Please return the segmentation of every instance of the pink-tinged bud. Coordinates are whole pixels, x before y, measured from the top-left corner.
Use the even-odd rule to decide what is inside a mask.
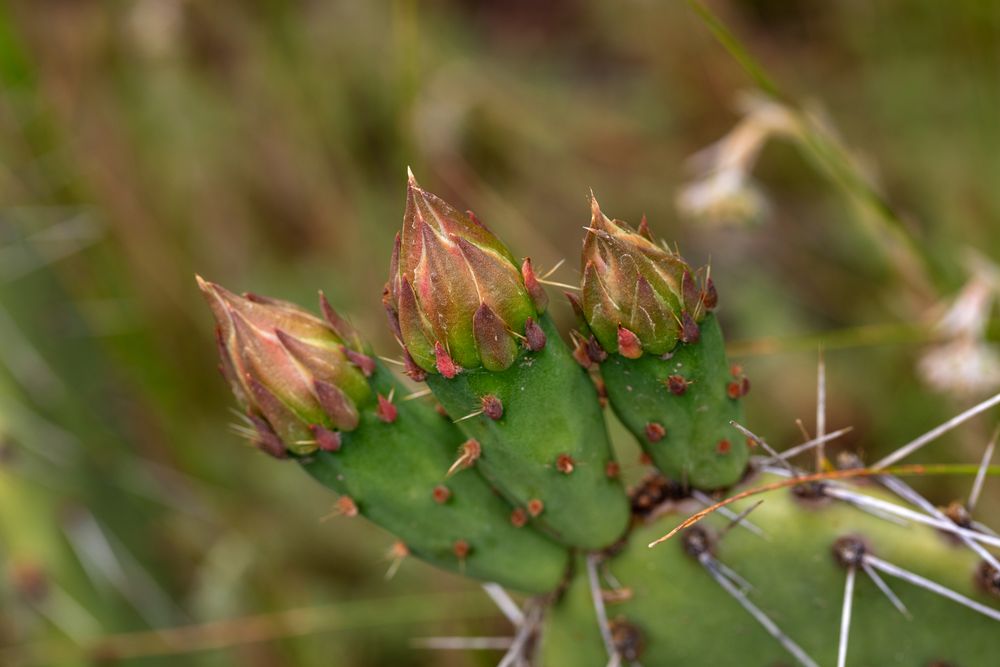
[[[375,363],[373,358],[363,353],[348,349],[346,352],[348,359],[362,372],[365,377],[371,377],[375,370]]]
[[[570,335],[573,346],[572,355],[579,365],[585,369],[590,369],[594,363],[590,357],[588,351],[588,345],[586,340],[577,331],[571,331]]]
[[[497,371],[506,369],[512,364],[518,353],[516,342],[506,329],[506,325],[486,303],[482,303],[476,311],[473,317],[473,330],[475,340],[483,367],[489,370]]]
[[[700,337],[700,330],[696,322],[688,311],[684,311],[681,316],[681,329],[680,340],[684,343],[696,343]]]
[[[377,399],[376,416],[382,421],[386,423],[394,423],[398,416],[398,411],[395,405],[387,398],[381,394],[377,394]]]
[[[342,444],[342,437],[340,432],[330,430],[318,425],[312,425],[310,429],[317,444],[320,451],[333,452],[339,451]]]
[[[643,214],[640,221],[638,228],[638,234],[650,241],[653,241],[653,238],[649,228],[647,218],[645,214]]]
[[[521,271],[524,284],[535,306],[536,310],[540,313],[544,312],[548,303],[548,297],[538,280],[534,272],[530,258],[525,258],[521,267]]]
[[[287,458],[287,453],[283,442],[271,428],[267,421],[251,414],[249,417],[254,426],[257,436],[256,445],[260,450],[269,455],[280,459]]]
[[[598,341],[592,334],[587,342],[587,354],[594,363],[600,363],[607,359],[607,353]]]
[[[524,274],[507,249],[475,216],[464,214],[434,195],[421,188],[410,175],[403,225],[394,248],[384,301],[394,331],[415,365],[424,371],[452,377],[463,368],[507,369],[518,356],[517,340],[529,317],[535,317],[544,307],[544,295],[528,261],[524,265]]]
[[[219,286],[199,279],[198,283],[214,314],[217,324],[217,338],[223,374],[231,384],[235,396],[247,412],[257,431],[257,442],[261,449],[274,456],[285,456],[287,451],[303,455],[319,449],[331,450],[339,445],[339,435],[335,431],[351,430],[358,425],[360,408],[374,400],[365,375],[374,371],[374,362],[364,351],[363,343],[356,331],[321,298],[325,321],[288,302],[255,295],[239,296]]]
[[[641,343],[635,333],[619,325],[617,334],[618,350],[621,355],[627,358],[636,359],[642,356],[643,351]]]
[[[435,368],[441,375],[448,379],[454,378],[459,372],[459,368],[449,354],[439,342],[435,342]]]
[[[528,318],[525,327],[525,344],[528,349],[534,352],[542,350],[546,344],[546,335],[542,329],[533,318]]]
[[[713,281],[711,277],[707,277],[704,284],[704,288],[701,298],[702,303],[705,309],[709,311],[713,310],[717,307],[718,301],[718,294]]]
[[[637,233],[622,221],[611,220],[603,214],[596,200],[592,198],[592,218],[581,256],[583,278],[580,305],[585,322],[604,349],[629,357],[642,353],[661,355],[671,351],[678,342],[695,342],[699,336],[697,324],[717,297],[709,281],[699,285],[699,277],[674,250],[654,242],[644,217]]]

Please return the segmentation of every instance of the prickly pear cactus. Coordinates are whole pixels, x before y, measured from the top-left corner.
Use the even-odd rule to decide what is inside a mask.
[[[426,402],[398,400],[405,390],[380,363],[368,354],[356,332],[324,302],[325,322],[287,303],[254,296],[240,297],[213,283],[200,282],[217,319],[223,370],[255,430],[255,440],[263,451],[278,458],[294,458],[317,480],[341,494],[336,507],[346,517],[361,514],[400,537],[404,550],[440,567],[531,593],[551,592],[563,579],[568,557],[567,551],[534,531],[524,529],[509,508],[477,474],[466,470],[447,476],[453,455],[462,447],[464,436]]]
[[[412,378],[426,380],[435,396],[467,435],[483,447],[477,467],[510,502],[529,515],[533,523],[564,544],[585,548],[601,548],[620,538],[628,523],[628,510],[624,491],[616,478],[608,436],[593,385],[575,362],[545,311],[547,300],[528,259],[519,267],[508,250],[482,223],[420,188],[411,175],[402,230],[397,238],[385,300],[392,326],[402,344]]]
[[[581,323],[568,348],[546,313],[547,297],[528,259],[520,263],[483,224],[420,188],[410,175],[402,232],[397,238],[383,300],[410,379],[427,383],[440,405],[402,398],[404,386],[377,361],[358,333],[324,301],[322,320],[289,303],[248,295],[241,298],[212,283],[200,282],[218,323],[221,365],[260,449],[276,458],[296,460],[311,476],[340,494],[339,512],[366,516],[399,536],[407,551],[441,567],[533,594],[523,613],[501,605],[517,629],[501,664],[570,665],[987,665],[1000,664],[1000,538],[960,505],[940,511],[893,475],[926,470],[884,467],[999,401],[995,396],[869,468],[853,460],[836,469],[820,455],[820,472],[801,471],[739,422],[749,381],[727,361],[715,309],[719,298],[708,271],[693,271],[674,249],[655,242],[644,220],[637,230],[603,215],[595,200],[583,248],[581,297],[570,297]],[[602,385],[615,414],[634,435],[658,470],[626,495],[617,474],[595,381]]]
[[[846,665],[988,665],[1000,658],[1000,607],[980,575],[981,559],[956,541],[930,527],[898,524],[861,511],[849,504],[786,489],[772,493],[747,518],[760,534],[716,515],[654,548],[646,546],[699,508],[688,499],[668,500],[659,517],[639,519],[623,551],[601,558],[599,586],[615,647],[626,663],[636,659],[644,665],[721,665],[836,664],[846,579],[854,581]],[[595,613],[590,584],[584,571],[547,617],[543,635],[543,665],[604,666],[609,661]],[[931,580],[987,608],[993,616],[972,610],[884,571],[883,562]],[[853,488],[857,493],[887,501],[893,498],[871,485]],[[738,512],[754,506],[754,498],[733,506]],[[767,476],[747,480],[746,484],[757,485],[774,479]],[[752,604],[766,619],[750,614],[742,605]],[[899,607],[879,587],[888,586]]]
[[[702,489],[728,486],[741,478],[749,455],[746,440],[729,422],[741,418],[739,402],[749,389],[749,382],[738,368],[728,366],[720,328],[712,312],[719,298],[710,275],[697,276],[679,254],[653,241],[644,219],[637,233],[621,221],[607,219],[592,197],[592,219],[584,245],[582,295],[578,308],[583,321],[584,334],[579,343],[586,357],[599,366],[611,404],[619,418],[630,429],[657,467],[669,476]]]

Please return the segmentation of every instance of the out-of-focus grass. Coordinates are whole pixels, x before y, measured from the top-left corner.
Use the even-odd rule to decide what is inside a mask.
[[[501,634],[503,621],[482,619],[473,584],[408,561],[391,584],[383,581],[390,536],[357,521],[319,522],[332,498],[293,467],[260,458],[228,431],[228,391],[215,374],[210,321],[192,280],[195,271],[230,286],[312,303],[320,287],[390,356],[396,352],[382,321],[379,299],[392,236],[401,218],[405,165],[411,165],[424,185],[468,207],[542,268],[569,259],[556,278],[571,283],[591,186],[610,215],[635,222],[645,212],[657,232],[676,241],[692,260],[712,260],[730,340],[775,339],[765,354],[744,358],[755,384],[748,404],[753,427],[777,444],[797,438],[796,416],[811,424],[816,345],[829,340],[830,427],[856,426],[846,444],[875,454],[905,441],[948,416],[970,400],[934,393],[917,381],[913,368],[921,343],[919,313],[845,198],[785,144],[766,148],[756,174],[772,202],[770,218],[757,227],[719,228],[681,224],[672,207],[686,157],[716,139],[737,120],[731,103],[752,81],[684,3],[521,2],[266,2],[142,0],[109,4],[17,1],[0,8],[0,428],[4,439],[0,637],[5,664],[84,661],[73,645],[111,634],[300,609],[366,609],[357,623],[321,622],[313,634],[190,653],[183,664],[262,665],[491,664],[495,655],[433,655],[408,648],[411,637],[427,634]],[[1000,8],[984,2],[816,3],[759,1],[709,3],[791,101],[818,100],[850,146],[877,167],[878,183],[930,258],[933,290],[945,295],[961,285],[963,245],[1000,258],[1000,123]],[[920,453],[921,460],[975,460],[992,426],[983,420]],[[967,492],[968,481],[952,479],[923,486],[940,503]],[[846,339],[857,329],[884,332],[877,345],[836,346]],[[465,613],[445,614],[439,592],[453,590]],[[397,610],[389,596],[423,595],[427,603]],[[995,488],[987,488],[983,516],[1000,509]],[[129,658],[124,664],[177,664],[176,658]],[[636,456],[617,425],[611,427],[631,461]],[[555,314],[569,324],[569,309],[556,304]]]

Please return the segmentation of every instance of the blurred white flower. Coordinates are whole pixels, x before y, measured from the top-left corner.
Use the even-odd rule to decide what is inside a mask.
[[[176,55],[180,41],[183,19],[183,0],[136,0],[127,14],[126,23],[127,34],[137,50],[144,56],[154,59],[164,59]]]
[[[761,150],[769,139],[775,136],[797,136],[801,130],[801,123],[794,111],[768,98],[754,95],[744,97],[739,104],[744,116],[731,131],[718,141],[691,157],[690,163],[697,175],[693,180],[683,185],[676,199],[677,210],[684,216],[701,222],[729,224],[758,221],[767,214],[768,204],[764,195],[751,179],[751,173]]]
[[[728,169],[715,172],[705,177],[684,186],[678,194],[676,203],[679,213],[694,221],[722,224],[739,224],[758,221],[764,218],[768,211],[768,202],[758,187],[747,178],[748,174],[736,169]]]
[[[965,394],[976,394],[988,392],[1000,387],[1000,357],[995,346],[974,338],[964,337],[934,346],[927,350],[918,361],[918,371],[923,380],[934,389],[946,392],[957,392]]]
[[[1000,351],[997,346],[988,342],[985,337],[986,329],[994,304],[1000,294],[999,270],[989,261],[977,256],[971,262],[972,276],[951,303],[947,305],[935,325],[943,340],[927,349],[918,361],[918,373],[929,386],[940,391],[972,394],[994,390],[1000,386]]]

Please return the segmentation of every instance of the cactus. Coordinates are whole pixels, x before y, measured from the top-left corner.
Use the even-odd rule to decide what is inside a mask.
[[[606,590],[608,623],[618,637],[616,648],[626,661],[638,659],[643,665],[787,664],[799,655],[799,664],[837,665],[838,636],[846,578],[850,569],[854,584],[847,664],[886,665],[991,665],[1000,649],[1000,587],[983,581],[984,568],[977,556],[934,528],[896,524],[831,499],[816,499],[789,489],[770,494],[748,518],[763,531],[763,537],[715,516],[652,550],[646,546],[694,510],[689,500],[668,501],[669,513],[636,526],[624,551],[610,556],[604,566],[618,590]],[[604,666],[609,660],[596,620],[587,576],[577,576],[564,598],[548,616],[543,634],[543,665]],[[888,575],[865,559],[871,558],[909,570],[987,606],[993,618]],[[782,644],[740,606],[739,601],[714,579],[722,575],[788,637]],[[868,484],[851,490],[889,502],[892,497]],[[904,606],[897,610],[869,572],[890,588]],[[741,510],[754,505],[744,500]]]
[[[638,233],[620,221],[607,219],[592,197],[592,219],[584,245],[582,297],[577,307],[586,334],[578,340],[583,353],[577,356],[598,364],[612,407],[659,469],[669,476],[701,489],[728,486],[740,478],[749,457],[745,439],[729,422],[740,419],[739,399],[749,390],[749,382],[738,367],[728,366],[720,329],[713,312],[719,298],[707,270],[701,282],[679,254],[654,242],[644,219]]]
[[[547,298],[527,259],[520,267],[506,247],[471,214],[465,215],[419,187],[410,175],[403,230],[397,238],[383,300],[410,379],[427,382],[449,419],[425,402],[399,400],[403,386],[373,357],[358,333],[322,301],[325,322],[285,302],[234,294],[202,281],[218,323],[223,372],[247,412],[257,446],[275,457],[295,459],[316,479],[341,494],[341,512],[363,514],[399,536],[412,552],[439,566],[536,594],[522,614],[508,612],[518,629],[502,664],[548,665],[665,664],[829,664],[992,665],[1000,648],[1000,566],[994,553],[1000,541],[959,505],[939,511],[893,475],[926,472],[926,467],[887,468],[942,433],[1000,403],[998,394],[869,467],[845,458],[837,470],[819,453],[820,473],[802,472],[741,424],[740,400],[750,387],[740,368],[728,365],[715,309],[718,297],[708,270],[694,272],[675,250],[654,243],[645,219],[636,230],[602,215],[595,199],[583,252],[581,298],[570,297],[581,323],[569,349],[545,311]],[[609,446],[598,393],[591,380],[603,385],[615,413],[647,452],[657,471],[625,495]],[[770,490],[756,505],[747,496]],[[750,458],[751,445],[769,454]],[[722,497],[718,505],[687,515]]]
[[[398,536],[408,552],[440,567],[528,592],[539,593],[553,590],[563,578],[568,557],[566,550],[533,531],[525,530],[511,510],[474,471],[461,471],[446,479],[452,454],[462,446],[464,437],[426,402],[393,400],[402,395],[403,388],[368,351],[356,331],[322,299],[325,322],[288,303],[250,295],[243,297],[198,279],[217,319],[222,370],[253,426],[256,445],[275,458],[294,458],[317,480],[341,494],[336,510],[347,516],[361,514]]]
[[[436,397],[467,435],[483,446],[478,468],[513,504],[524,510],[540,528],[567,545],[601,549],[619,538],[627,526],[628,506],[616,470],[594,386],[576,364],[545,311],[547,300],[527,258],[519,269],[508,249],[472,215],[464,215],[439,198],[421,189],[410,175],[402,233],[397,237],[385,302],[393,328],[402,344],[411,377],[425,379]]]

